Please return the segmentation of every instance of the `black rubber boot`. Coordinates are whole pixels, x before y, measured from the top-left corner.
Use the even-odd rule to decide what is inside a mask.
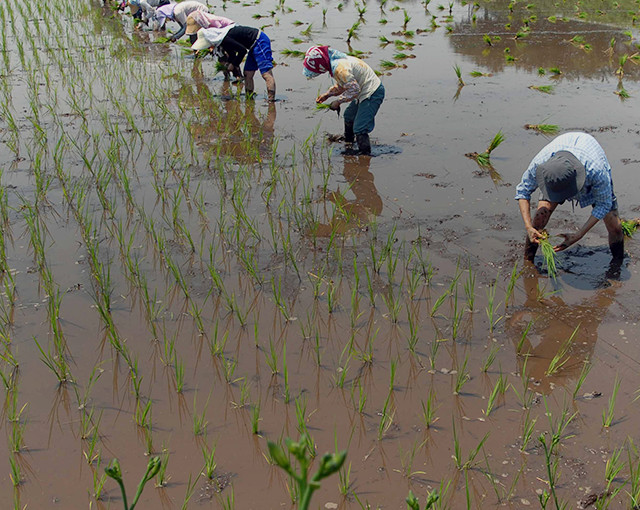
[[[610,243],[610,248],[613,259],[618,261],[622,261],[624,257],[624,242],[621,240]]]
[[[344,124],[344,136],[345,142],[349,143],[353,143],[355,141],[355,137],[353,127],[354,129],[354,123],[345,121]]]
[[[357,134],[356,137],[357,142],[359,151],[360,154],[367,155],[371,155],[371,148],[369,136],[366,132],[362,134]]]

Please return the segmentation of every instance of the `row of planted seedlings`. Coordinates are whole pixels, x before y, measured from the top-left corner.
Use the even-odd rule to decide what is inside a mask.
[[[460,395],[471,374],[466,355],[457,353],[458,345],[453,339],[458,339],[458,331],[463,322],[462,308],[456,296],[458,275],[459,271],[455,271],[453,280],[444,284],[449,290],[433,298],[413,298],[426,307],[412,311],[414,317],[437,316],[443,333],[434,333],[437,329],[428,323],[426,327],[414,318],[406,318],[407,341],[401,331],[405,321],[403,317],[404,291],[416,284],[403,279],[398,282],[398,264],[402,265],[409,258],[403,248],[393,248],[395,237],[391,229],[383,242],[372,234],[367,247],[335,233],[327,241],[313,237],[314,207],[312,198],[315,187],[304,172],[313,172],[317,165],[308,159],[309,150],[303,147],[300,154],[291,153],[304,162],[300,171],[304,177],[299,181],[295,171],[291,179],[275,161],[261,170],[271,172],[271,179],[265,189],[273,188],[268,201],[277,212],[269,227],[254,220],[246,211],[246,199],[265,195],[250,189],[251,177],[258,169],[231,167],[230,178],[224,163],[216,168],[222,196],[229,192],[230,199],[220,201],[224,206],[205,213],[219,213],[215,228],[218,238],[205,249],[197,242],[189,243],[188,236],[181,225],[182,215],[189,216],[187,193],[189,179],[169,171],[162,172],[162,176],[170,174],[178,191],[173,195],[168,192],[165,179],[154,172],[152,187],[158,199],[157,216],[150,218],[144,207],[156,202],[146,203],[148,187],[133,189],[127,183],[128,175],[118,171],[128,167],[124,161],[118,160],[120,151],[109,142],[96,151],[98,159],[92,161],[93,154],[83,154],[84,146],[76,141],[62,141],[59,147],[70,146],[77,150],[83,162],[80,167],[87,180],[73,181],[55,166],[60,185],[78,227],[80,235],[87,251],[91,277],[86,284],[91,290],[92,298],[107,333],[105,338],[113,349],[113,359],[122,359],[132,397],[126,403],[134,420],[144,433],[146,450],[153,453],[155,448],[149,446],[149,436],[153,436],[152,416],[162,415],[162,411],[154,411],[162,406],[150,398],[151,388],[147,396],[140,390],[141,372],[139,362],[145,351],[126,346],[109,301],[110,295],[135,294],[127,292],[116,292],[132,279],[139,286],[144,297],[142,307],[158,305],[158,301],[168,301],[177,316],[184,316],[184,310],[192,310],[191,336],[213,329],[208,335],[214,360],[222,358],[219,380],[226,382],[229,389],[222,398],[225,409],[232,400],[240,410],[250,399],[251,391],[250,376],[255,374],[255,368],[245,368],[244,349],[250,347],[264,372],[276,372],[275,384],[268,388],[269,401],[272,405],[271,421],[272,437],[276,438],[280,427],[288,435],[296,435],[297,431],[280,421],[280,407],[291,408],[291,403],[308,384],[302,376],[305,372],[303,363],[313,362],[319,364],[320,383],[316,383],[319,389],[336,387],[342,389],[351,382],[348,376],[352,360],[362,358],[363,367],[372,367],[369,386],[359,380],[351,385],[354,402],[357,394],[358,409],[366,413],[368,400],[370,407],[381,410],[379,420],[375,413],[368,417],[369,422],[361,426],[365,439],[374,440],[374,444],[381,449],[395,438],[392,433],[404,414],[395,408],[397,388],[395,388],[398,369],[412,363],[402,358],[403,353],[408,360],[416,359],[411,353],[411,343],[418,345],[421,338],[433,350],[428,357],[422,356],[436,367],[440,347],[451,345],[450,354],[451,364],[457,366],[454,386],[445,390],[436,387],[426,398],[423,412],[434,421],[437,402],[434,398],[453,389]],[[166,234],[158,225],[158,221],[170,225],[171,239],[179,239],[179,245],[192,250],[196,246],[197,261],[212,261],[205,272],[201,268],[199,273],[211,277],[221,298],[200,303],[201,296],[195,296],[182,271],[183,266],[174,259],[183,260],[184,254],[181,249],[171,253],[166,247]],[[170,340],[183,337],[183,324],[173,330],[164,328],[162,350],[166,362],[171,366],[171,378],[176,380],[172,391],[182,390],[186,387],[207,387],[207,381],[200,381],[195,373],[191,384],[183,378],[193,372],[196,365],[193,358],[181,363]],[[267,264],[259,262],[281,246],[288,271],[280,279],[275,276],[269,278],[262,274]],[[368,298],[370,311],[369,326],[362,332],[363,338],[354,335],[353,344],[345,343],[342,333],[348,327],[353,330],[352,321],[357,325],[362,319],[357,301]],[[30,237],[34,239],[33,248],[38,258],[44,243],[38,238],[39,224],[33,220],[43,221],[37,208],[25,206],[25,221],[29,226]],[[113,265],[108,254],[111,250],[98,244],[97,240],[103,240],[106,232],[117,237],[117,246],[112,252],[122,257],[124,278],[111,274]],[[251,407],[251,429],[268,434],[269,414],[261,411],[261,404]],[[126,248],[141,244],[150,251],[149,258],[157,257],[158,265],[142,266],[128,260],[136,255]],[[209,413],[217,394],[204,405],[205,411],[193,412],[193,434],[202,435],[203,423],[214,420]],[[298,371],[291,370],[287,358],[301,350],[292,348],[290,342],[299,341],[300,336],[315,340],[315,347],[307,341],[304,353],[299,355]],[[227,344],[228,331],[219,329],[218,316],[225,317],[225,304],[227,311],[233,311],[232,319],[227,326],[231,333],[237,333],[237,346]],[[258,313],[274,316],[273,336],[267,340],[262,337]],[[295,301],[282,295],[282,284],[297,288],[306,276],[310,282]],[[384,393],[384,401],[372,404],[379,397],[366,396],[374,392],[374,382],[388,380],[389,391]],[[421,289],[430,272],[427,265],[421,263],[421,269],[411,270],[412,282],[418,281]],[[157,284],[157,289],[145,289],[143,274],[157,283],[157,273],[166,275],[167,284]],[[487,324],[494,325],[497,317],[492,314],[492,300],[487,297],[486,312],[487,318],[479,328],[484,329]],[[307,309],[306,302],[317,295],[319,312],[306,314],[306,322],[300,318]],[[127,215],[134,212],[138,222],[125,233],[128,216],[112,220],[115,211]],[[148,327],[153,333],[150,338],[155,338],[157,334],[153,326],[159,317],[167,315],[147,311]],[[39,270],[44,281],[55,291],[55,279],[50,277],[45,265],[39,262]],[[345,266],[349,268],[357,253],[370,263],[359,269],[357,261],[343,280]],[[103,129],[113,137],[121,130],[117,123],[110,123],[106,116]],[[302,409],[297,415],[297,428],[304,429],[311,420]],[[473,467],[477,454],[469,461],[463,461],[464,444],[456,455],[460,466]],[[60,356],[43,349],[42,357],[51,364],[62,363]],[[456,450],[460,431],[451,427],[452,447]],[[351,484],[345,471],[341,485],[346,494]],[[49,317],[56,317],[61,303],[53,303]],[[212,317],[205,325],[199,327],[197,316]],[[423,328],[435,336],[430,342],[422,336]],[[321,416],[324,398],[318,400],[316,416]],[[382,321],[386,328],[376,334],[376,321]],[[209,448],[205,464],[211,467],[213,457]],[[273,229],[281,221],[292,228]],[[448,387],[452,376],[446,373],[447,382],[438,385]],[[406,376],[412,387],[419,386],[412,377]],[[300,333],[294,331],[291,325],[300,322]],[[413,364],[415,372],[423,373],[420,364]],[[120,196],[124,207],[117,207],[121,202],[109,203]],[[323,369],[323,360],[330,360],[329,369]],[[299,397],[297,408],[303,408],[304,398]],[[237,279],[231,276],[237,273],[237,268],[241,268],[241,276]],[[270,297],[264,301],[256,300],[255,295]],[[301,243],[298,236],[301,232],[308,234]],[[385,339],[381,347],[375,347],[381,337]],[[51,370],[56,374],[66,374],[65,370]],[[88,451],[87,456],[96,462],[92,451]],[[64,154],[57,153],[59,160],[65,161]],[[311,267],[309,259],[320,259]],[[366,291],[358,288],[366,280]],[[345,391],[336,391],[330,395],[343,395]],[[100,434],[94,433],[91,440],[98,440]],[[59,326],[53,320],[52,333]],[[87,389],[93,388],[91,375]],[[501,382],[498,389],[506,387],[507,383]],[[319,177],[320,184],[325,182],[326,177]],[[307,253],[307,259],[301,258],[300,253]],[[197,213],[198,222],[205,215]],[[465,477],[473,480],[475,472]],[[228,291],[228,287],[235,288],[238,292]],[[349,409],[347,414],[354,414],[355,409]],[[355,291],[349,287],[356,281]],[[89,189],[96,194],[87,196]],[[493,413],[493,404],[487,414]],[[218,264],[227,270],[217,269]],[[270,239],[269,244],[265,244],[264,239]],[[117,368],[112,368],[112,373],[117,373]],[[182,146],[179,139],[175,146]],[[164,169],[171,167],[171,160]],[[412,447],[409,451],[421,451]],[[340,210],[333,214],[344,214]],[[475,444],[470,453],[477,449]],[[263,384],[255,384],[261,389]],[[410,468],[408,474],[415,473]],[[64,380],[72,378],[65,375]],[[505,381],[501,374],[499,380]],[[292,164],[291,168],[299,168]]]
[[[405,299],[403,286],[407,285],[409,294],[420,303],[425,297],[421,294],[417,294],[417,288],[430,280],[432,271],[420,250],[410,257],[401,252],[401,248],[394,249],[395,237],[393,229],[388,235],[385,242],[380,243],[374,234],[370,240],[368,251],[357,245],[351,246],[343,239],[335,239],[322,242],[323,248],[320,266],[312,271],[309,276],[311,283],[312,295],[321,302],[326,299],[326,311],[323,302],[318,317],[307,314],[306,321],[300,328],[305,338],[315,338],[315,352],[312,358],[322,369],[322,351],[333,343],[334,355],[340,350],[337,372],[330,382],[338,388],[344,388],[352,357],[367,366],[374,366],[375,355],[374,343],[379,333],[372,333],[371,321],[380,320],[379,313],[375,305],[380,300],[385,303],[387,317],[383,319],[388,326],[403,323],[400,304]],[[463,322],[462,318],[466,308],[473,309],[475,300],[475,278],[470,270],[463,285],[467,303],[463,307],[458,300],[458,285],[463,273],[458,267],[448,288],[436,298],[429,298],[427,310],[407,311],[407,320],[408,333],[407,346],[410,352],[415,352],[415,347],[421,337],[421,327],[415,323],[417,319],[426,315],[438,317],[444,306],[448,306],[449,310],[438,319],[445,334],[439,333],[437,325],[430,326],[428,331],[437,333],[432,341],[428,358],[432,369],[437,368],[437,354],[441,345],[451,345],[453,351],[457,350],[456,343],[452,341],[458,337],[459,328]],[[360,290],[357,284],[350,293],[350,306],[349,321],[353,330],[360,314],[358,303],[361,296],[368,295],[372,312],[366,328],[367,334],[362,348],[358,347],[359,343],[355,334],[346,346],[339,339],[331,342],[334,335],[339,336],[346,327],[339,327],[335,318],[345,306],[340,304],[344,299],[342,295],[342,285],[349,286],[340,279],[340,284],[334,283],[335,278],[344,276],[344,253],[351,251],[354,256],[353,270],[347,273],[349,280],[359,283],[361,279],[356,254],[370,258],[371,268],[365,263],[363,270],[366,276],[367,284],[366,292]],[[280,373],[282,378],[282,387],[273,388],[273,393],[278,401],[290,402],[296,390],[291,388],[289,369],[286,362],[287,343],[280,340],[280,345],[270,339],[268,352],[264,345],[266,367],[276,374]],[[380,420],[375,428],[377,441],[383,441],[397,420],[394,399],[395,376],[400,358],[394,359],[390,357],[390,375],[389,390],[383,406]],[[126,349],[122,349],[121,344],[116,335],[111,335],[112,321],[109,317],[109,303],[102,303],[106,293],[101,282],[96,293],[96,304],[109,332],[109,340],[118,353],[122,355],[129,366],[136,395],[135,384],[137,369]],[[272,313],[282,317],[274,331],[274,338],[283,338],[282,329],[287,328],[297,314],[294,306],[282,298],[279,286],[272,280],[271,286],[273,304],[277,307],[271,307]],[[233,251],[247,248],[238,244],[238,239],[247,237],[256,238],[255,225],[251,227],[240,215],[236,221],[236,228],[220,229],[220,236],[224,245],[237,247]],[[81,226],[91,261],[98,260],[97,264],[92,262],[92,272],[97,282],[106,274],[104,269],[96,270],[100,265],[98,256],[90,254],[97,249],[93,244],[100,234],[87,227],[92,222],[78,215],[78,222]],[[225,360],[222,369],[224,380],[229,384],[240,383],[240,408],[246,403],[249,390],[244,378],[234,378],[238,363],[242,357],[239,353],[237,359]],[[471,373],[468,367],[468,354],[461,360],[458,354],[450,353],[456,374],[454,390],[459,396]],[[382,336],[388,345],[381,349],[390,355],[406,352],[405,347],[397,347],[397,352],[392,347],[402,339],[401,328],[393,326],[384,331]],[[490,330],[500,320],[496,315],[495,300],[495,284],[488,289],[485,311]],[[423,409],[425,423],[435,421],[436,398],[442,391],[434,390],[429,395]],[[367,388],[360,381],[352,384],[352,400],[357,393],[358,410],[365,413],[367,398]],[[396,270],[398,262],[403,263],[413,258],[420,261],[400,284],[396,280]],[[486,414],[490,414],[495,404],[495,399],[507,389],[506,380],[501,373],[491,394]],[[224,356],[226,342],[218,339],[228,337],[226,332],[220,337],[215,333],[210,353]],[[164,246],[162,240],[155,232],[153,222],[146,219],[142,222],[152,238],[156,247]],[[247,271],[247,281],[245,290],[251,297],[251,292],[256,292],[255,271]],[[103,204],[107,203],[100,197],[107,194],[101,188],[105,180],[98,177],[96,181],[96,200]],[[188,286],[180,283],[180,275],[172,270],[172,275],[186,299],[190,299]],[[180,393],[182,386],[179,373],[184,375],[185,369],[179,369],[180,363],[175,363],[176,388]],[[256,426],[261,415],[254,410],[251,414],[252,430],[261,430]],[[194,418],[194,430],[200,430],[207,418]],[[174,348],[169,341],[168,348],[165,338],[165,359],[172,359],[166,353],[171,353]],[[507,288],[513,290],[517,276],[515,270]],[[241,325],[246,323],[246,315],[235,313]],[[65,176],[60,178],[65,194],[69,196],[74,195],[65,189]],[[240,183],[236,182],[238,188],[249,181],[239,175]],[[255,344],[260,345],[260,336],[255,328]],[[105,211],[108,217],[112,215],[114,209],[106,206]],[[384,289],[391,284],[391,292],[385,290],[379,293],[376,287]],[[372,425],[364,424],[364,432],[370,432]],[[486,360],[496,355],[491,348]],[[485,361],[483,367],[491,367],[490,361]],[[414,360],[416,355],[412,353],[408,361]],[[421,369],[420,364],[414,365],[417,372]],[[120,240],[120,250],[126,244]],[[172,263],[166,261],[167,266],[171,269]],[[202,333],[203,327],[199,325],[198,330]],[[333,276],[332,280],[326,281],[328,276]],[[92,173],[91,168],[87,164],[87,170]],[[398,292],[396,301],[393,292]],[[225,243],[225,236],[231,238]],[[327,269],[331,271],[331,275],[326,274]],[[529,421],[527,427],[536,421]],[[326,284],[326,292],[321,291]],[[454,446],[459,441],[455,437]],[[467,467],[474,464],[466,462]],[[322,330],[322,326],[326,327],[326,332]],[[212,277],[215,283],[217,277]],[[394,285],[400,287],[394,290]],[[326,314],[326,318],[319,317]],[[148,424],[145,429],[151,428]],[[239,254],[238,259],[243,260]],[[224,286],[224,280],[220,280]]]

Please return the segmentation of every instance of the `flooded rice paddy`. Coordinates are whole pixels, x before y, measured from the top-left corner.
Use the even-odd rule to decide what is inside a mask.
[[[130,503],[150,457],[160,456],[164,468],[146,486],[137,508],[295,508],[298,496],[291,481],[270,459],[266,443],[308,436],[308,454],[318,455],[343,449],[349,452],[341,472],[323,480],[309,508],[402,509],[411,490],[424,506],[429,492],[440,494],[434,508],[563,507],[633,508],[640,499],[638,319],[640,302],[636,239],[627,240],[624,265],[612,268],[603,225],[597,225],[579,245],[558,255],[558,281],[550,279],[539,255],[534,266],[522,263],[524,230],[513,195],[528,161],[551,139],[524,125],[550,124],[594,134],[609,157],[622,218],[640,216],[640,140],[637,2],[571,1],[431,3],[393,0],[343,3],[288,0],[214,4],[211,9],[246,25],[262,26],[273,42],[278,102],[267,105],[263,81],[256,79],[257,100],[246,102],[240,86],[222,81],[211,58],[194,60],[184,46],[153,42],[160,35],[134,28],[131,18],[96,0],[4,0],[0,5],[0,155],[1,373],[3,393],[0,493],[5,508],[123,508],[120,489],[103,471],[113,458],[119,459]],[[329,85],[329,77],[306,82],[296,53],[313,42],[359,53],[383,76],[387,94],[372,135],[375,157],[346,155],[327,135],[340,133],[342,118],[314,109],[314,98]],[[559,208],[548,227],[553,235],[580,227],[589,213],[565,205]],[[490,166],[479,166],[464,154],[484,151],[498,131],[506,138],[492,153]]]

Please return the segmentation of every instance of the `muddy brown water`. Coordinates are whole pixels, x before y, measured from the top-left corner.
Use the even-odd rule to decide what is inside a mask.
[[[539,507],[538,494],[550,488],[540,434],[548,438],[563,416],[572,417],[550,462],[557,462],[556,492],[570,507],[606,491],[605,464],[620,447],[623,465],[607,489],[616,491],[613,506],[629,508],[634,485],[628,480],[637,467],[638,321],[637,239],[627,240],[625,264],[611,268],[604,227],[598,224],[577,247],[558,255],[559,280],[550,280],[539,256],[534,267],[522,264],[522,227],[513,191],[531,157],[551,139],[524,128],[525,124],[558,124],[560,131],[584,130],[595,135],[609,156],[622,217],[639,216],[640,124],[637,113],[639,67],[629,59],[621,80],[616,73],[621,55],[638,52],[637,3],[575,5],[487,3],[443,6],[413,2],[368,3],[352,45],[376,69],[400,51],[414,56],[383,76],[387,94],[372,135],[375,158],[342,154],[343,144],[328,142],[326,133],[339,134],[342,122],[333,112],[315,112],[314,97],[331,84],[327,76],[309,82],[301,76],[301,60],[279,52],[321,42],[346,50],[346,32],[360,17],[354,3],[225,3],[224,14],[242,23],[262,26],[273,42],[278,103],[264,102],[264,82],[256,78],[257,101],[246,102],[239,88],[215,75],[213,60],[194,61],[180,46],[154,43],[155,35],[134,28],[130,18],[94,1],[25,2],[7,0],[0,5],[3,40],[0,50],[0,163],[2,170],[2,369],[5,393],[0,494],[5,508],[122,508],[121,495],[113,479],[100,483],[109,460],[120,460],[130,501],[151,454],[168,459],[164,486],[148,483],[137,508],[292,508],[295,495],[286,476],[268,461],[266,442],[297,437],[307,428],[316,453],[348,449],[345,471],[323,481],[310,508],[403,508],[410,489],[424,502],[428,491],[444,487],[441,508]],[[564,205],[554,215],[548,230],[556,234],[580,227],[589,213]],[[492,168],[481,168],[464,154],[484,150],[498,130],[507,138],[491,155]],[[202,476],[205,453],[215,449],[213,479]],[[620,383],[610,427],[603,427],[617,379]],[[506,387],[488,412],[490,396],[501,376]],[[573,334],[573,340],[551,375],[552,361]],[[400,50],[378,37],[415,43]],[[579,390],[574,391],[586,361],[591,369]],[[435,409],[430,428],[423,417],[429,401]],[[528,445],[523,447],[523,430],[535,420]],[[406,10],[413,37],[401,34]],[[459,88],[453,65],[460,66],[465,85]],[[624,101],[614,93],[622,87],[632,96]],[[553,85],[550,95],[529,87]],[[512,39],[527,22],[529,35]]]

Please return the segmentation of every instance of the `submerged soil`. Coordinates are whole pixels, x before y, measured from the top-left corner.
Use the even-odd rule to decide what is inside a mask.
[[[622,218],[639,216],[640,122],[637,114],[638,78],[637,53],[637,3],[516,4],[504,1],[470,4],[288,2],[223,3],[224,14],[242,24],[261,26],[273,41],[278,102],[266,104],[262,78],[256,77],[257,100],[246,101],[241,85],[224,82],[211,58],[195,60],[182,46],[153,42],[159,36],[134,27],[131,17],[95,0],[47,2],[0,2],[0,101],[1,237],[0,364],[4,394],[0,497],[15,508],[120,508],[121,492],[103,470],[113,458],[119,459],[130,502],[150,456],[160,455],[167,471],[147,484],[137,508],[292,508],[297,495],[286,475],[270,462],[266,442],[309,435],[309,453],[348,450],[344,470],[322,481],[310,508],[403,508],[410,489],[424,505],[428,491],[439,490],[439,508],[537,507],[546,492],[572,507],[596,503],[628,508],[639,493],[637,439],[639,281],[634,238],[627,240],[624,264],[612,267],[604,225],[597,225],[578,246],[558,255],[558,280],[549,279],[540,255],[532,266],[522,263],[523,231],[513,191],[530,159],[551,139],[523,126],[543,123],[593,133],[608,154]],[[344,143],[328,136],[341,133],[341,117],[315,109],[314,98],[330,84],[329,76],[305,81],[299,58],[282,55],[282,49],[305,49],[313,42],[359,53],[382,74],[387,93],[372,134],[374,157],[344,154]],[[552,235],[575,230],[585,222],[590,211],[562,205],[547,227]],[[464,154],[484,151],[499,130],[506,140],[491,153],[491,166],[479,166]],[[348,46],[347,32],[358,24]],[[453,66],[461,68],[462,87]]]

